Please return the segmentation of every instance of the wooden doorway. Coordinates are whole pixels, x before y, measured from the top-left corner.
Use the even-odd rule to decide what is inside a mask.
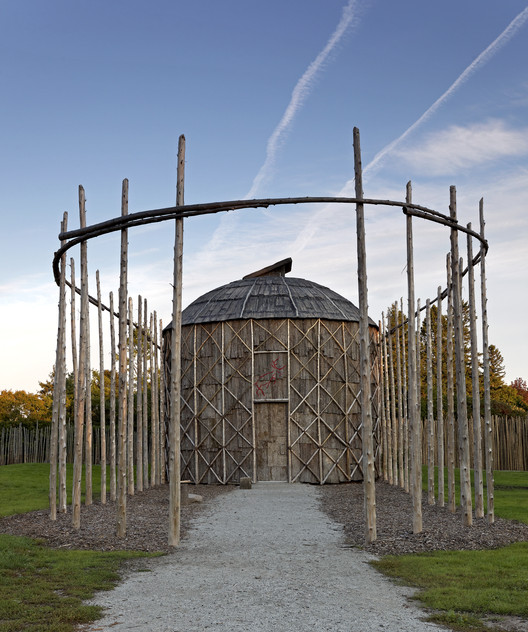
[[[287,402],[262,402],[255,405],[256,444],[257,456],[257,481],[288,481],[287,424],[288,406]]]

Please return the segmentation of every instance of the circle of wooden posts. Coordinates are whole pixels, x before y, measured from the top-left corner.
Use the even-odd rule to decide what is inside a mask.
[[[80,229],[67,231],[68,216],[64,214],[59,237],[61,244],[53,259],[54,276],[59,288],[59,310],[50,457],[50,518],[57,519],[57,487],[59,512],[66,512],[66,285],[70,288],[75,440],[72,509],[73,527],[81,527],[81,479],[83,464],[85,471],[85,503],[92,503],[93,430],[91,423],[92,370],[90,356],[89,304],[97,306],[99,333],[99,383],[102,411],[105,403],[104,313],[108,311],[110,332],[109,418],[101,415],[100,463],[104,471],[101,477],[101,502],[106,503],[106,463],[109,467],[109,498],[117,504],[117,534],[126,536],[126,496],[169,481],[168,542],[176,547],[180,538],[180,406],[166,406],[167,402],[181,401],[181,332],[183,249],[183,219],[223,211],[309,203],[339,203],[355,205],[359,312],[362,470],[365,499],[365,542],[376,540],[374,431],[378,431],[383,479],[410,492],[413,500],[413,532],[422,531],[422,466],[425,462],[428,472],[427,502],[445,505],[444,466],[447,470],[447,506],[455,511],[454,468],[460,468],[462,514],[466,526],[472,522],[470,471],[473,463],[475,486],[475,516],[483,516],[483,462],[486,470],[487,520],[494,521],[493,486],[492,421],[490,411],[489,365],[485,256],[488,248],[484,233],[483,200],[479,207],[480,232],[457,222],[455,186],[450,189],[449,216],[413,203],[411,185],[407,185],[405,202],[364,198],[359,131],[354,129],[355,197],[319,197],[273,198],[184,205],[185,137],[179,139],[176,206],[128,214],[128,180],[123,181],[120,217],[87,227],[84,189],[79,187]],[[391,307],[391,314],[382,314],[377,358],[372,362],[369,347],[368,295],[364,216],[365,207],[379,205],[400,208],[405,215],[407,235],[407,315],[403,308],[403,297]],[[160,359],[163,326],[155,311],[149,314],[147,300],[139,296],[136,305],[128,293],[128,229],[167,220],[175,220],[173,303],[171,349]],[[449,228],[450,246],[447,257],[445,289],[438,288],[436,296],[426,300],[423,308],[414,296],[413,217],[435,222]],[[121,235],[120,281],[117,313],[112,292],[109,296],[109,306],[103,304],[97,271],[97,299],[89,295],[87,247],[88,240],[117,230]],[[473,423],[467,417],[461,290],[463,277],[468,279],[472,367]],[[484,402],[480,411],[474,279],[476,264],[480,265]],[[77,244],[81,245],[80,283],[76,282],[73,258],[70,281],[66,280],[66,252]],[[426,348],[424,369],[420,367],[420,314],[425,309]],[[467,266],[464,270],[459,253],[458,233],[467,235]],[[432,307],[436,302],[436,368],[432,364]],[[81,296],[78,340],[76,328],[76,293]],[[443,312],[446,316],[446,353],[442,356]],[[442,373],[446,373],[447,405],[443,408]],[[419,406],[423,397],[427,403],[426,419],[423,423]],[[375,393],[370,392],[373,373],[378,386]],[[426,391],[421,391],[421,372],[426,376]],[[433,402],[434,384],[437,388],[436,419]],[[170,372],[159,369],[162,362],[170,363]],[[479,245],[477,256],[472,256],[474,239]],[[438,498],[434,493],[435,470],[437,474]],[[118,323],[117,345],[114,318]],[[456,392],[457,414],[453,410]],[[170,384],[163,379],[170,374]]]

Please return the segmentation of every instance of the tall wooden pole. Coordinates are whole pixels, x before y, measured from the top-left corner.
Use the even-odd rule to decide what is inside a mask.
[[[473,452],[475,512],[475,518],[482,518],[484,515],[483,486],[482,453],[481,417],[480,408],[480,392],[477,339],[477,330],[475,298],[475,286],[473,256],[472,239],[471,235],[467,234],[468,277],[469,297],[470,325],[471,355],[472,377],[472,403],[473,425]],[[466,226],[471,231],[471,222]]]
[[[137,343],[137,391],[136,412],[137,423],[136,460],[136,482],[138,491],[143,491],[143,316],[142,318],[143,300],[140,294],[138,297],[138,320]]]
[[[171,404],[169,430],[170,434],[169,479],[169,529],[168,542],[170,546],[178,546],[180,539],[181,498],[180,431],[181,366],[181,335],[183,242],[183,218],[177,218],[175,224],[174,269],[173,288],[173,304],[171,350]],[[185,136],[181,135],[179,139],[178,154],[176,205],[184,205]]]
[[[113,296],[113,292],[109,292],[110,321],[110,348],[111,358],[110,381],[110,397],[109,420],[110,459],[110,501],[116,501],[116,489],[117,485],[116,476],[116,355],[114,301]]]
[[[128,495],[134,495],[134,394],[135,372],[134,344],[133,301],[131,295],[128,299],[128,394],[127,423],[127,463]]]
[[[147,299],[144,299],[143,319],[143,353],[142,357],[143,367],[143,450],[143,485],[144,489],[149,489],[149,445],[148,436],[149,425],[148,402],[148,360],[149,338],[147,318],[148,318]]]
[[[381,429],[382,445],[381,460],[384,481],[388,481],[388,449],[387,426],[387,421],[385,411],[385,400],[384,393],[385,387],[384,372],[385,358],[383,345],[384,335],[384,328],[381,321],[379,321],[378,326],[380,334],[380,341],[379,345],[380,353],[380,381],[379,385],[380,391],[380,411]]]
[[[157,482],[157,445],[158,441],[157,422],[157,407],[155,381],[155,366],[154,357],[156,351],[154,341],[156,334],[156,328],[157,324],[154,323],[154,313],[150,314],[150,371],[151,393],[151,465],[150,482],[151,486],[155,486]]]
[[[413,505],[413,533],[420,533],[422,529],[422,488],[421,484],[422,474],[422,429],[419,411],[418,392],[418,384],[419,380],[417,368],[416,331],[415,308],[414,266],[412,216],[407,213],[406,222],[407,268],[408,303],[408,408],[411,433],[411,489]],[[411,183],[407,183],[406,202],[412,203],[412,192]]]
[[[56,520],[57,514],[57,473],[59,457],[59,428],[62,408],[66,406],[62,399],[63,389],[65,394],[65,350],[66,340],[65,336],[66,320],[66,302],[65,289],[66,255],[65,252],[61,258],[61,266],[59,292],[58,327],[53,395],[52,420],[50,443],[50,464],[49,487],[50,515],[51,520]],[[68,216],[65,212],[61,224],[61,233],[66,232]]]
[[[85,329],[84,336],[85,354],[84,352],[85,370],[85,382],[84,386],[85,392],[85,502],[86,505],[91,505],[93,501],[93,481],[92,468],[93,458],[92,449],[93,439],[92,416],[92,397],[91,392],[92,378],[91,371],[90,326],[88,276],[87,241],[84,241],[81,245],[81,283],[83,288],[86,287],[87,298],[84,302],[81,300],[81,310],[84,310]],[[81,228],[86,227],[85,193],[83,188],[82,195],[81,224]]]
[[[86,319],[89,296],[87,283],[83,280],[88,276],[82,272],[86,266],[86,242],[82,242],[80,247],[81,251],[81,300],[79,334],[79,351],[77,385],[77,395],[75,427],[75,445],[73,475],[72,502],[72,523],[75,530],[80,528],[81,483],[82,475],[82,455],[85,413],[86,391],[86,350],[87,344],[86,337],[88,325]],[[85,227],[85,198],[83,186],[79,186],[79,194],[80,220],[81,228]]]
[[[160,426],[159,439],[160,461],[160,484],[166,483],[165,456],[165,378],[165,373],[163,357],[163,353],[161,353],[161,359],[160,363],[161,367],[160,374],[159,399],[159,414]],[[163,342],[163,323],[160,318],[159,325],[159,338],[161,345]]]
[[[409,474],[409,422],[407,404],[408,404],[407,383],[407,379],[406,334],[405,317],[403,305],[403,297],[400,297],[400,303],[402,342],[402,392],[403,414],[403,443],[404,465],[404,488],[408,494],[410,490]]]
[[[435,504],[435,493],[434,489],[435,481],[434,465],[435,447],[435,443],[433,399],[433,383],[432,360],[432,340],[431,317],[431,310],[430,299],[426,299],[426,353],[427,375],[427,455],[428,477],[428,504]]]
[[[398,410],[398,458],[399,484],[401,488],[405,488],[404,471],[404,430],[403,426],[404,422],[403,411],[403,396],[402,373],[401,342],[401,336],[400,317],[397,302],[394,302],[394,308],[396,327],[396,363],[397,371],[396,375]]]
[[[457,419],[459,450],[460,492],[464,526],[472,525],[472,505],[471,492],[469,446],[465,371],[461,287],[461,280],[458,241],[458,232],[457,228],[451,228],[451,257],[453,293],[455,346],[456,381],[457,391]],[[456,193],[456,187],[450,186],[450,216],[453,221],[457,222]]]
[[[444,507],[445,502],[444,475],[444,433],[443,410],[442,365],[442,289],[439,285],[437,292],[437,359],[436,367],[437,403],[437,452],[438,474],[438,503],[440,507]]]
[[[451,513],[456,512],[455,479],[455,426],[454,403],[453,349],[453,287],[451,269],[451,256],[449,253],[446,258],[448,298],[447,314],[446,353],[447,419],[447,453],[448,487],[448,506]]]
[[[389,362],[390,399],[390,414],[391,434],[392,456],[392,461],[391,465],[392,469],[392,483],[397,486],[398,483],[398,431],[396,411],[396,394],[394,368],[394,353],[393,348],[394,346],[393,333],[388,332]],[[390,330],[390,316],[388,319],[388,327]]]
[[[383,312],[382,314],[382,330],[383,334],[382,338],[384,365],[384,396],[385,404],[384,408],[385,412],[385,418],[387,449],[387,480],[391,485],[394,481],[393,474],[392,451],[392,440],[390,402],[390,393],[388,373],[388,362],[387,339],[388,333],[385,324],[385,317]]]
[[[359,324],[360,340],[360,373],[361,395],[362,441],[362,455],[365,517],[365,539],[367,543],[377,540],[376,523],[375,478],[373,427],[371,400],[371,378],[368,303],[367,272],[364,215],[364,204],[357,201],[356,208],[357,253],[358,269],[358,287],[360,320]],[[353,131],[354,143],[355,189],[357,199],[363,199],[361,154],[359,130],[355,127]]]
[[[126,510],[127,470],[126,466],[127,454],[126,432],[127,422],[127,275],[128,253],[128,230],[124,227],[121,231],[121,250],[120,273],[119,302],[119,377],[118,400],[118,432],[119,436],[117,466],[118,470],[117,481],[117,537],[126,537]],[[121,216],[128,216],[128,180],[124,179],[122,185]]]
[[[488,333],[487,301],[485,251],[484,245],[481,242],[480,255],[481,293],[482,323],[483,357],[482,358],[483,366],[484,400],[485,444],[486,460],[487,515],[489,524],[494,523],[494,489],[493,466],[493,434],[490,399],[490,375]],[[481,199],[479,205],[480,227],[480,234],[482,239],[485,240],[485,228],[483,199]]]
[[[100,441],[101,449],[100,463],[101,467],[101,503],[106,505],[106,411],[105,377],[104,366],[104,354],[103,331],[102,307],[101,296],[99,269],[96,273],[97,298],[98,304],[98,319],[99,341],[99,370],[100,414],[100,433],[101,437]]]

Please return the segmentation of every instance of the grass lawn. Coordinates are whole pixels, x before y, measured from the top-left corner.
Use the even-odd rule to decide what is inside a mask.
[[[34,632],[72,632],[77,624],[95,621],[100,615],[100,607],[84,605],[83,600],[89,599],[96,591],[112,589],[119,580],[119,569],[124,560],[148,555],[140,552],[103,552],[49,549],[34,540],[0,534],[0,632],[12,632],[23,630]],[[49,464],[21,464],[0,467],[0,517],[48,507]],[[94,499],[99,496],[100,484],[100,467],[93,466]],[[68,489],[71,490],[72,467],[68,466]]]
[[[49,476],[50,468],[49,464],[19,464],[4,466],[0,466],[0,517],[18,513],[23,513],[49,507]],[[100,498],[100,465],[93,465],[92,479],[93,483],[93,499]],[[71,503],[73,464],[67,464],[67,479],[68,503]],[[84,468],[83,470],[82,488],[84,491]],[[84,503],[84,493],[82,493],[82,500]]]
[[[495,550],[471,551],[439,551],[415,555],[387,556],[374,564],[380,571],[420,589],[416,596],[426,607],[436,610],[430,619],[448,625],[456,630],[489,630],[481,621],[482,616],[505,615],[528,618],[528,541]],[[494,473],[495,485],[495,515],[528,523],[528,472],[504,472],[498,471]],[[501,629],[498,623],[496,630]]]

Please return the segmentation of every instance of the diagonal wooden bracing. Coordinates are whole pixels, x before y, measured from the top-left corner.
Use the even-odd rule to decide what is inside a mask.
[[[358,323],[312,319],[250,319],[185,326],[182,333],[182,477],[197,483],[223,483],[238,482],[242,476],[259,479],[278,476],[291,482],[332,483],[362,479],[362,458]],[[378,378],[372,377],[373,418],[377,421]],[[377,341],[372,339],[372,366],[377,362]]]

